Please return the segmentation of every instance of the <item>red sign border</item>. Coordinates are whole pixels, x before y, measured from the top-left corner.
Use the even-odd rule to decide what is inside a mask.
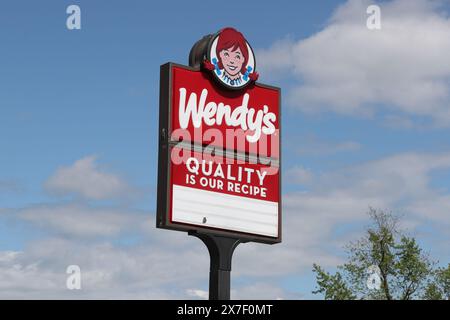
[[[170,158],[171,148],[174,144],[170,140],[172,131],[171,122],[171,117],[173,108],[172,103],[172,67],[182,68],[191,71],[200,71],[200,68],[195,68],[186,66],[179,64],[169,62],[160,66],[160,84],[159,129],[158,133],[159,143],[158,171],[157,206],[156,223],[156,227],[165,229],[188,232],[198,232],[215,235],[231,237],[248,241],[270,244],[280,243],[282,240],[282,189],[281,156],[282,152],[281,139],[282,135],[281,131],[281,89],[273,86],[257,83],[252,85],[279,91],[279,103],[278,117],[279,129],[279,158],[277,159],[279,164],[279,191],[278,214],[278,237],[273,237],[214,228],[188,224],[171,222],[170,217],[171,185],[171,160]],[[218,85],[212,75],[209,75],[209,80],[216,86]]]

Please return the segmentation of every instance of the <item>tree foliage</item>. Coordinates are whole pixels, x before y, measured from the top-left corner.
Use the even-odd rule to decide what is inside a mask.
[[[428,285],[425,292],[424,299],[431,300],[450,300],[450,262],[446,268],[441,268],[437,269],[434,273],[434,278]]]
[[[355,299],[355,297],[347,286],[340,273],[338,271],[336,274],[332,275],[324,271],[321,267],[314,263],[313,269],[316,274],[319,287],[319,289],[313,292],[314,294],[321,293],[325,295],[325,300],[351,300]]]
[[[430,260],[417,243],[415,239],[400,232],[398,226],[398,218],[391,213],[370,208],[369,213],[372,223],[367,229],[364,236],[360,240],[350,243],[347,247],[347,262],[339,267],[335,274],[330,274],[317,264],[313,264],[313,271],[316,275],[317,288],[312,293],[317,294],[322,294],[326,300],[360,299],[393,300],[432,299],[450,299],[450,265],[446,268],[434,269],[436,263]]]

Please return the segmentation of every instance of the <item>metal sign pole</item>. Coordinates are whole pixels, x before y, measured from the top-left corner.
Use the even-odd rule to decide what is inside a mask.
[[[220,236],[196,232],[189,232],[189,235],[194,236],[202,240],[208,249],[210,256],[210,268],[209,291],[209,300],[230,300],[230,282],[231,278],[232,256],[235,249],[240,243],[247,242],[241,239]]]

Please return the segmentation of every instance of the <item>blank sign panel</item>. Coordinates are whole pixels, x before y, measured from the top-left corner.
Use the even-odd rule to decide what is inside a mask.
[[[273,237],[278,237],[278,202],[267,201],[237,196],[204,190],[177,185],[173,185],[172,196],[172,222],[189,224],[212,228],[222,229]]]

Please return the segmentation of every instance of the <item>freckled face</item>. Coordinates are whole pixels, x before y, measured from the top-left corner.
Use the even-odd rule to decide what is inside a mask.
[[[234,51],[230,50],[233,48],[228,48],[230,49],[225,49],[220,52],[219,54],[223,65],[225,70],[229,75],[234,76],[238,74],[241,70],[244,62],[244,58],[242,54],[240,49],[238,48]]]

